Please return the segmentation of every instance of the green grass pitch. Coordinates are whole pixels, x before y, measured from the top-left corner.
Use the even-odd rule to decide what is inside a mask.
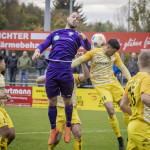
[[[6,109],[12,120],[14,124],[16,133],[16,137],[14,141],[8,146],[8,150],[48,150],[48,146],[47,143],[49,136],[50,124],[48,119],[47,110],[48,109],[42,108],[37,108],[15,107],[6,107]],[[107,116],[107,112],[103,111],[94,111],[78,110],[79,115],[82,123],[82,132],[83,146],[83,150],[118,150],[118,144],[117,139],[111,128],[110,124],[108,122]],[[73,145],[74,139],[72,134],[71,141],[68,145],[64,141],[64,133],[61,141],[58,146],[57,144],[56,150],[74,150]],[[123,121],[123,115],[121,112],[117,112],[117,117],[119,121],[121,132],[125,142],[125,147],[127,143],[126,141],[127,137],[126,127]]]

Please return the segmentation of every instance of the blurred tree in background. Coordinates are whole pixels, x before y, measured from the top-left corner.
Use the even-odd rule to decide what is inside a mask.
[[[150,32],[150,0],[138,0],[138,2],[136,1],[132,3],[132,11],[131,18],[130,16],[128,20],[129,22],[130,24],[131,22],[132,30],[135,32]]]
[[[27,5],[26,5],[23,3],[20,5],[18,1],[19,0],[0,0],[0,30],[35,30],[40,31],[38,30],[43,30],[44,14],[44,10],[40,9],[39,7],[35,6],[31,3],[30,3]]]
[[[128,5],[124,5],[119,9],[117,9],[117,14],[115,15],[117,22],[117,24],[110,22],[109,20],[105,22],[100,22],[102,21],[97,22],[87,23],[86,15],[83,11],[83,3],[81,2],[77,2],[77,0],[73,0],[73,11],[77,12],[81,15],[81,19],[79,27],[76,29],[79,31],[100,32],[126,32],[128,31],[127,27],[129,22],[130,26],[129,31],[134,32],[150,32],[150,0],[140,0],[132,1],[131,5],[131,9],[130,18],[128,15]],[[44,10],[37,6],[32,3],[20,3],[19,4],[20,0],[0,0],[0,30],[15,30],[36,31],[43,31],[44,29]],[[70,0],[54,0],[53,3],[51,10],[51,30],[55,30],[63,28],[65,28],[66,22],[66,20],[69,14],[70,6]],[[130,57],[130,55],[126,54],[125,55],[125,63]]]

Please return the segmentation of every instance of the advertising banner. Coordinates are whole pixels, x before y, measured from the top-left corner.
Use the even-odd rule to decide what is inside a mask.
[[[6,102],[5,100],[5,106],[18,106],[31,107],[32,105],[32,87],[27,87],[11,86],[6,86],[5,88],[5,92],[11,96],[12,100],[11,102]]]
[[[48,108],[48,99],[46,93],[45,87],[33,87],[32,90],[32,96],[33,102],[32,103],[32,107],[43,108]]]
[[[77,88],[76,92],[77,100],[78,103],[77,108],[79,108],[85,110],[97,110],[104,111],[106,110],[101,99],[100,98],[100,97],[95,89],[83,89]],[[114,103],[113,106],[114,104],[115,111],[121,111],[119,106],[117,105],[119,104]]]
[[[101,101],[99,96],[97,92],[95,91],[97,90],[91,89],[83,89],[77,88],[76,93],[77,103],[77,107],[78,109],[89,110],[95,110],[104,111],[106,110],[104,106],[103,105],[102,101]],[[33,87],[32,96],[33,100],[32,107],[43,108],[48,108],[48,100],[46,94],[45,87]],[[118,105],[116,104],[114,104],[114,107],[116,111],[120,111],[120,109]]]
[[[39,31],[40,32],[34,31],[9,31],[1,30],[0,33],[0,49],[3,48],[4,48],[7,50],[35,50],[35,49],[39,44],[43,42],[50,33],[51,32],[47,32]],[[119,40],[121,47],[119,51],[119,52],[128,53],[133,53],[131,52],[139,53],[142,51],[150,51],[150,33],[141,33],[123,32],[83,32],[87,37],[89,40],[90,41],[91,41],[91,37],[96,33],[103,33],[105,36],[107,41],[110,39],[114,38]],[[85,51],[81,46],[79,51]],[[46,49],[49,50],[50,50],[50,48]]]

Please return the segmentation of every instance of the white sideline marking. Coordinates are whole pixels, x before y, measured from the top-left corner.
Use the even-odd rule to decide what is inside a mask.
[[[95,131],[82,131],[82,133],[91,133],[94,132],[92,133],[96,132],[95,133],[108,132],[113,132],[113,130],[97,130]],[[24,133],[15,133],[19,135],[26,134],[47,134],[51,132],[26,132]],[[121,129],[123,130],[119,130],[123,132],[128,131],[125,129]]]

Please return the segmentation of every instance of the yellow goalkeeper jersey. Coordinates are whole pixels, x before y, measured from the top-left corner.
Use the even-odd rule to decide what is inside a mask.
[[[5,84],[4,77],[1,73],[0,75],[0,93],[5,93]],[[4,102],[3,99],[0,99],[0,107],[3,107],[4,106]]]
[[[72,95],[72,100],[73,106],[76,106],[77,104],[76,95],[76,91],[77,85],[80,81],[79,80],[79,74],[73,74],[74,80],[74,87]],[[57,99],[57,106],[61,107],[65,107],[63,99],[61,96],[58,96]]]
[[[150,96],[150,75],[148,73],[144,72],[139,72],[139,73],[131,78],[128,82],[125,89],[125,95],[127,95],[130,103],[131,104],[132,116],[131,115],[130,120],[133,120],[138,119],[146,122],[150,124],[150,108],[145,105],[144,104],[141,100],[141,94],[144,93],[149,94]]]
[[[114,75],[113,70],[113,62],[118,67],[122,65],[123,63],[118,53],[116,52],[111,56],[110,57],[105,54],[103,48],[96,48],[98,49],[94,49],[90,51],[89,51],[85,54],[83,56],[86,61],[90,60],[91,61],[90,78],[92,82],[93,86],[99,86],[115,82],[117,80]]]

